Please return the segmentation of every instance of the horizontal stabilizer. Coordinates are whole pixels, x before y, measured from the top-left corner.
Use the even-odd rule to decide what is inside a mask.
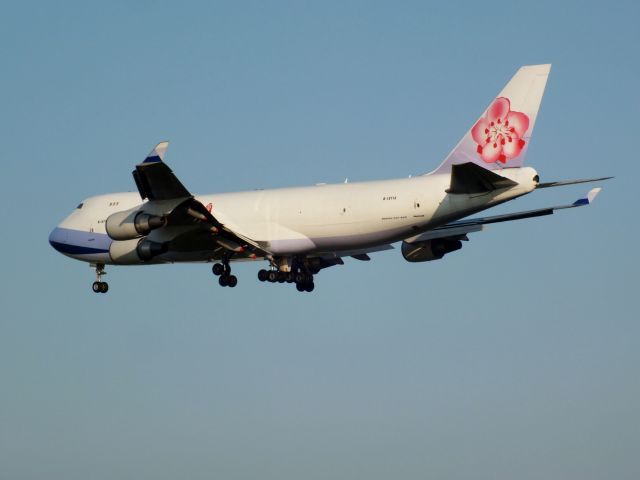
[[[445,191],[452,194],[475,194],[491,192],[498,189],[511,187],[518,184],[514,181],[499,175],[476,164],[469,162],[468,163],[452,165],[450,187]]]
[[[608,177],[604,177],[589,179],[585,179],[573,180],[550,182],[540,183],[535,187],[538,189],[543,188],[547,188],[561,186],[572,185],[576,184],[589,183],[599,181],[603,181],[614,178],[610,176]]]

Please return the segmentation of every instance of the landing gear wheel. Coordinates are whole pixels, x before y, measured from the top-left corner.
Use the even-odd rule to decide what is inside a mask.
[[[107,275],[104,269],[105,265],[102,263],[97,263],[90,266],[95,268],[96,280],[92,285],[92,291],[95,293],[106,293],[108,290],[108,285],[106,282],[102,282],[102,276]]]
[[[262,269],[258,271],[258,277],[259,281],[263,282],[268,280],[268,273],[270,273],[266,270]]]
[[[303,283],[296,283],[296,288],[299,292],[303,292],[305,291],[305,287]]]
[[[297,272],[294,277],[294,281],[298,284],[300,284],[304,282],[304,278],[305,278],[303,273]]]
[[[292,283],[294,280],[294,274],[291,272],[287,272],[285,275],[285,281],[288,283]]]
[[[94,293],[106,293],[108,290],[108,285],[106,282],[96,281],[92,283],[92,289]]]
[[[238,281],[236,276],[234,275],[229,275],[227,278],[227,286],[231,287],[232,288],[236,286]]]
[[[272,283],[277,281],[277,272],[275,271],[269,271],[268,274],[268,281]]]
[[[280,283],[284,283],[286,279],[286,274],[283,272],[278,272],[277,275],[277,282]]]
[[[224,272],[225,274],[225,269],[224,265],[220,263],[217,263],[212,266],[212,273],[217,276],[221,276]]]
[[[223,287],[226,287],[229,283],[229,277],[225,275],[221,275],[219,278],[219,285]]]

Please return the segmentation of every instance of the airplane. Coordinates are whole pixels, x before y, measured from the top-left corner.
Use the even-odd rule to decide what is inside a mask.
[[[612,177],[542,183],[535,169],[523,165],[551,67],[545,64],[521,67],[439,166],[429,173],[401,179],[336,184],[215,194],[193,195],[178,179],[164,161],[168,142],[159,143],[132,173],[138,192],[114,193],[87,198],[50,233],[49,242],[54,249],[71,258],[89,263],[97,275],[91,290],[105,294],[110,286],[102,280],[106,265],[143,265],[183,262],[213,262],[212,271],[222,287],[235,287],[239,279],[231,273],[231,263],[241,261],[267,261],[269,267],[259,269],[258,278],[261,282],[294,283],[298,292],[314,291],[316,275],[323,269],[344,263],[345,257],[368,262],[372,253],[390,250],[399,242],[402,256],[409,262],[424,262],[438,260],[462,247],[469,234],[484,230],[484,225],[552,214],[556,211],[590,204],[602,189],[596,187],[574,203],[494,216],[466,218],[476,213],[544,188],[606,180]]]

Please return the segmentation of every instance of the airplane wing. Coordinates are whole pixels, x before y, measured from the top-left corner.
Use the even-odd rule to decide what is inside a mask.
[[[153,231],[151,235],[160,238],[166,238],[168,234],[164,229],[172,229],[171,238],[171,248],[178,251],[203,250],[210,250],[216,258],[233,255],[235,259],[239,257],[253,258],[270,254],[256,242],[232,231],[214,217],[183,185],[164,161],[164,157],[169,142],[160,142],[150,153],[142,163],[138,164],[132,173],[141,198],[150,200],[147,205],[153,209],[153,203],[160,205],[167,220],[167,226]]]
[[[591,204],[602,188],[593,188],[583,197],[570,204],[499,215],[460,220],[438,227],[422,234],[404,240],[408,243],[413,243],[422,242],[438,238],[456,238],[462,240],[468,240],[466,234],[483,230],[485,225],[489,224],[535,217],[550,215],[557,210],[579,207]]]
[[[191,193],[187,190],[163,161],[169,142],[161,142],[155,147],[141,164],[137,165],[135,170],[132,172],[136,185],[143,200],[147,199],[150,201],[165,200],[169,200],[192,197]]]

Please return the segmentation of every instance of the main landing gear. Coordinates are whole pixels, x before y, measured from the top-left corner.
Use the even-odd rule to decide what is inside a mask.
[[[238,281],[236,276],[231,274],[231,270],[228,258],[221,263],[214,264],[212,268],[212,272],[214,275],[219,277],[219,285],[223,287],[227,286],[232,288],[236,286]]]
[[[296,289],[301,292],[310,292],[314,290],[315,286],[313,280],[313,275],[310,273],[305,273],[301,271],[293,272],[286,272],[275,270],[267,270],[261,269],[258,273],[258,278],[261,282],[278,283],[296,283]]]
[[[314,276],[319,270],[312,265],[308,265],[306,261],[293,257],[277,257],[269,259],[271,266],[270,270],[261,269],[258,273],[258,278],[261,282],[278,283],[294,283],[298,291],[303,292],[311,292],[315,289]],[[238,281],[236,276],[231,274],[231,268],[229,264],[231,256],[229,255],[222,258],[219,263],[212,264],[212,273],[219,278],[219,284],[224,287],[235,287]]]
[[[101,281],[102,276],[107,274],[104,269],[105,265],[103,264],[96,264],[95,267],[96,276],[97,280],[92,284],[92,289],[94,293],[107,293],[109,287],[107,282]]]

